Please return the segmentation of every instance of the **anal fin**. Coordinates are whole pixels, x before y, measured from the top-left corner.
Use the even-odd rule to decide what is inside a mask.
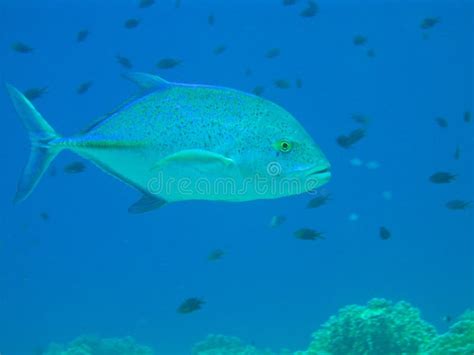
[[[128,208],[128,212],[132,214],[139,214],[149,212],[159,208],[168,203],[163,199],[159,197],[148,194],[144,194],[139,200],[134,203]]]

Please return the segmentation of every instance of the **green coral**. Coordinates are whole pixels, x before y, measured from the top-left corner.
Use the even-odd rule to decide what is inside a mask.
[[[195,355],[274,355],[270,351],[264,350],[260,350],[253,346],[244,343],[240,338],[231,336],[210,334],[202,341],[197,343],[193,348],[192,353]]]
[[[154,353],[150,347],[137,344],[132,337],[118,338],[106,338],[102,339],[94,336],[83,336],[74,340],[70,343],[66,345],[54,344],[50,345],[44,355],[153,355]]]
[[[427,346],[423,352],[423,354],[430,355],[470,355],[474,354],[474,310],[468,310],[450,328],[448,332],[437,337]]]
[[[352,305],[342,308],[337,315],[333,316],[318,330],[313,335],[313,339],[306,353],[308,355],[320,355],[324,354],[339,355],[386,355],[419,354],[422,347],[427,345],[437,335],[434,327],[422,320],[419,311],[406,302],[393,303],[383,299],[372,299],[366,306]]]

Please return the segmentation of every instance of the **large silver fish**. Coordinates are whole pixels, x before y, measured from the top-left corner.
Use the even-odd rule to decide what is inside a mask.
[[[298,194],[316,189],[330,179],[330,164],[313,140],[293,116],[279,106],[262,98],[231,89],[210,86],[170,83],[156,76],[143,73],[132,73],[125,76],[141,87],[140,93],[125,102],[115,110],[75,136],[63,138],[53,129],[20,91],[7,84],[7,88],[16,109],[31,138],[31,154],[23,175],[19,182],[15,201],[20,202],[28,197],[55,156],[64,149],[68,149],[91,161],[103,170],[141,192],[143,196],[128,209],[132,213],[145,212],[159,207],[168,202],[187,200],[205,200],[244,201],[275,198]]]

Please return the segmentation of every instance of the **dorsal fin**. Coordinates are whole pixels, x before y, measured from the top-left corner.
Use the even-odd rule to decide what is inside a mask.
[[[142,90],[161,89],[165,89],[169,87],[171,83],[163,79],[158,76],[146,73],[140,72],[131,72],[123,74],[124,78],[134,83],[139,86]]]
[[[130,72],[122,74],[124,78],[136,84],[140,88],[140,92],[125,100],[114,109],[105,115],[104,115],[93,121],[84,129],[80,132],[83,134],[87,133],[105,121],[111,116],[122,109],[129,104],[135,100],[145,95],[150,92],[157,90],[163,90],[168,88],[173,84],[157,76],[147,73],[139,72]]]

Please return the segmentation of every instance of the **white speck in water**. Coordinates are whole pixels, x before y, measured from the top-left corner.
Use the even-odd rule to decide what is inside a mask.
[[[350,164],[353,166],[358,167],[362,166],[363,162],[363,161],[358,158],[354,158],[350,160]]]
[[[371,161],[366,164],[367,169],[374,170],[380,167],[380,164],[376,161]]]
[[[359,215],[356,213],[351,213],[348,218],[350,220],[348,221],[355,222],[359,220]]]

